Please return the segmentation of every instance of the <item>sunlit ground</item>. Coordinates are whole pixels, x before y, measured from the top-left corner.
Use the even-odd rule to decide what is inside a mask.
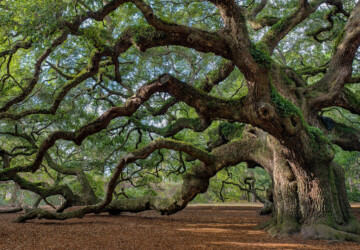
[[[360,203],[351,203],[351,207],[356,208],[360,208]]]
[[[56,249],[177,249],[264,249],[329,249],[341,250],[360,249],[360,244],[352,242],[306,240],[298,236],[275,238],[271,237],[266,231],[254,229],[256,225],[270,218],[270,216],[259,216],[259,212],[262,207],[262,203],[218,203],[216,204],[193,204],[178,213],[168,216],[162,216],[154,211],[148,211],[140,213],[123,213],[119,216],[109,216],[108,214],[88,215],[81,219],[74,219],[63,221],[34,220],[24,224],[11,223],[18,215],[14,214],[8,215],[0,215],[0,249],[49,249],[49,245]],[[355,215],[360,220],[360,203],[351,204]]]
[[[243,202],[239,203],[192,203],[187,206],[244,206],[257,207],[261,207],[264,205],[261,203],[257,202],[251,203],[253,202],[246,203],[248,202]],[[359,205],[360,207],[360,203],[358,203]]]

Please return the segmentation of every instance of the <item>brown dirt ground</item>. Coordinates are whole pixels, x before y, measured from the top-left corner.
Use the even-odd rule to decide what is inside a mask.
[[[128,249],[348,249],[360,249],[360,244],[351,242],[344,242],[305,240],[298,236],[282,238],[273,238],[264,231],[254,229],[255,225],[266,220],[270,216],[259,216],[260,206],[229,205],[215,206],[190,206],[178,213],[170,216],[162,216],[152,211],[143,212],[138,214],[125,213],[119,216],[111,216],[107,214],[93,215],[88,215],[81,219],[73,219],[65,221],[57,221],[35,220],[22,224],[11,223],[11,220],[15,219],[20,214],[0,214],[0,249]],[[360,218],[360,204],[352,208],[359,220]]]

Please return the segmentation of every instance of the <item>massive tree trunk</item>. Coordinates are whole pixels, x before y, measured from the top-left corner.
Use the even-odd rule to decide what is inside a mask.
[[[274,156],[273,174],[274,184],[274,201],[275,209],[272,220],[265,226],[271,235],[286,235],[301,232],[302,235],[309,237],[322,239],[359,240],[360,228],[358,222],[350,210],[350,206],[347,197],[345,182],[344,170],[339,166],[330,160],[316,159],[310,163],[307,159],[297,159],[291,151],[284,148],[275,152],[282,155]]]

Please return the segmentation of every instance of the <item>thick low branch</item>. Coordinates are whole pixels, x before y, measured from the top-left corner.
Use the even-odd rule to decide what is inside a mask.
[[[81,198],[73,193],[70,188],[66,185],[56,185],[52,187],[44,187],[43,183],[34,183],[26,180],[18,175],[14,175],[16,176],[12,177],[13,181],[20,186],[20,188],[24,190],[28,190],[38,194],[39,195],[44,199],[50,196],[57,195],[62,195],[67,201],[71,202],[72,205],[83,205],[84,203]]]
[[[215,149],[210,153],[195,147],[189,144],[173,140],[163,139],[159,139],[154,141],[142,148],[134,151],[122,157],[114,171],[108,183],[104,200],[95,205],[87,206],[78,210],[59,214],[54,213],[39,209],[32,210],[25,215],[18,218],[16,222],[23,222],[30,219],[39,218],[62,220],[78,217],[80,218],[89,213],[108,212],[114,214],[119,213],[123,211],[138,212],[150,209],[154,209],[164,214],[169,214],[174,213],[182,209],[198,194],[207,190],[209,183],[209,179],[215,175],[220,170],[225,167],[232,166],[244,161],[257,161],[259,165],[268,164],[273,155],[271,151],[273,144],[269,141],[268,145],[269,152],[264,153],[264,145],[257,144],[258,136],[263,137],[265,134],[259,130],[255,133],[248,133],[240,140],[236,140]],[[121,172],[127,164],[133,162],[138,159],[145,159],[153,152],[161,148],[166,148],[184,152],[202,161],[191,169],[187,170],[182,177],[183,181],[180,189],[178,189],[175,195],[170,198],[145,197],[112,201],[112,194],[118,182],[117,181]]]

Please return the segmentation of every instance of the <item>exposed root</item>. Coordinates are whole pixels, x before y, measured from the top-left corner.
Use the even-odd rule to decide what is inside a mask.
[[[272,217],[271,219],[265,221],[261,223],[254,227],[255,230],[265,230],[271,226],[273,222],[273,221]]]
[[[312,224],[310,225],[304,225],[301,230],[301,234],[307,238],[314,239],[327,240],[348,241],[360,242],[360,235],[338,230],[326,225],[322,224]]]
[[[286,236],[294,234],[300,232],[301,226],[298,221],[294,218],[290,217],[285,217],[287,218],[283,218],[281,224],[276,224],[276,222],[277,222],[275,218],[272,219],[272,224],[269,225],[266,229],[271,236]]]
[[[264,203],[264,205],[261,211],[260,210],[260,215],[266,215],[271,214],[274,210],[274,204],[271,202],[267,200]]]
[[[294,234],[299,233],[304,237],[309,239],[324,240],[328,240],[332,241],[329,244],[337,242],[347,241],[360,242],[360,234],[352,232],[357,232],[358,230],[357,224],[353,225],[351,233],[345,229],[350,229],[346,225],[343,229],[340,225],[337,229],[331,227],[324,224],[316,224],[302,225],[302,226],[298,223],[291,223],[291,221],[285,220],[281,226],[275,224],[276,220],[275,221],[274,217],[269,220],[262,223],[256,226],[255,229],[263,229],[269,232],[273,237],[277,237],[286,236]]]

